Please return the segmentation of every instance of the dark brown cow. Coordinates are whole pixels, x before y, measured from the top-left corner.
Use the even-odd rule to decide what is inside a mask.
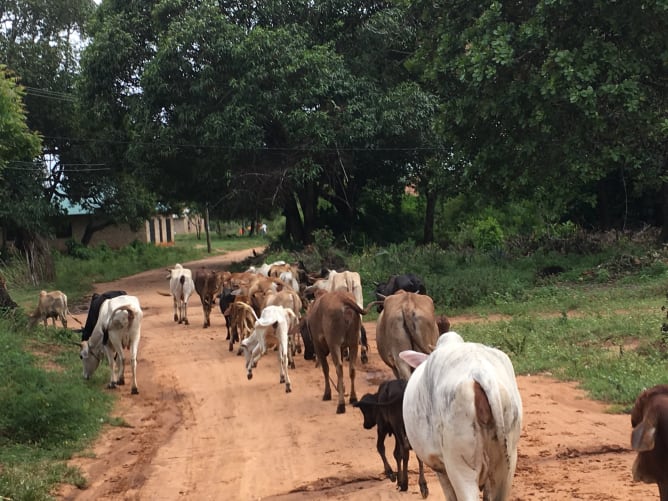
[[[331,400],[331,390],[327,355],[331,356],[337,375],[337,385],[338,397],[337,414],[345,412],[344,384],[343,379],[342,347],[349,349],[350,403],[357,402],[355,387],[355,367],[360,339],[361,315],[368,313],[370,307],[378,303],[373,301],[365,310],[358,306],[354,295],[349,292],[337,290],[320,295],[310,306],[304,321],[301,325],[301,332],[304,343],[304,359],[311,360],[316,356],[323,370],[325,385],[323,400]]]
[[[657,483],[661,501],[668,501],[668,385],[658,385],[642,392],[636,399],[631,415],[631,421],[633,428],[631,439],[632,448],[638,452],[632,468],[634,480],[649,483]]]
[[[378,352],[381,358],[392,370],[396,378],[408,380],[412,372],[412,368],[398,356],[400,352],[406,350],[412,350],[428,354],[432,352],[438,340],[439,334],[434,311],[433,301],[429,296],[400,290],[384,300],[384,308],[377,320],[376,339]]]
[[[204,317],[203,328],[210,327],[210,313],[216,297],[219,295],[223,284],[223,273],[201,267],[195,272],[194,283],[195,289],[200,297],[203,309]]]

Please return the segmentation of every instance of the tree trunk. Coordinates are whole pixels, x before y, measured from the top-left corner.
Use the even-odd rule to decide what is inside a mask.
[[[211,246],[210,229],[209,227],[210,223],[209,214],[208,203],[205,208],[204,221],[206,238],[207,248],[207,253],[211,254]]]
[[[11,298],[6,288],[6,282],[3,276],[0,274],[0,309],[16,309],[17,305]]]
[[[437,199],[437,195],[435,190],[428,190],[426,194],[426,203],[424,224],[423,244],[434,243],[434,231],[435,211]]]
[[[296,200],[293,194],[288,194],[285,199],[283,213],[286,219],[285,232],[289,239],[296,243],[304,243],[305,237],[304,228],[296,201]]]
[[[315,229],[316,221],[317,203],[316,188],[314,182],[308,182],[304,188],[304,189],[299,192],[299,200],[303,217],[304,239],[304,244],[309,244],[313,242],[313,232]]]
[[[661,243],[668,243],[668,183],[664,182],[661,187],[661,213],[662,217],[661,226],[661,231],[659,239]]]

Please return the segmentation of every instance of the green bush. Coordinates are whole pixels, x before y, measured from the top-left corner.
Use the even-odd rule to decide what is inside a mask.
[[[502,248],[504,243],[504,233],[498,221],[493,217],[490,216],[482,220],[477,221],[473,224],[474,248],[484,251],[490,251]]]

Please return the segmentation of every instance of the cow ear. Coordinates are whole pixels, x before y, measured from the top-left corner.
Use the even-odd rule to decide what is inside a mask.
[[[406,350],[399,353],[399,357],[405,362],[409,365],[414,368],[418,367],[421,364],[429,357],[425,353],[418,352],[411,350]]]
[[[639,452],[653,450],[655,445],[655,441],[656,423],[648,422],[652,420],[645,419],[632,430],[631,441],[632,449]]]

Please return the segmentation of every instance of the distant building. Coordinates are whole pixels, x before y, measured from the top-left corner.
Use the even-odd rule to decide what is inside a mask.
[[[111,248],[116,249],[124,247],[135,241],[143,243],[153,243],[157,245],[173,245],[175,238],[174,220],[169,216],[157,215],[144,222],[143,228],[135,232],[126,224],[111,225],[94,233],[89,245],[95,247],[104,244]],[[80,242],[92,215],[78,206],[70,206],[65,208],[68,213],[57,231],[56,238],[54,244],[57,249],[64,251],[67,241],[73,240]]]

